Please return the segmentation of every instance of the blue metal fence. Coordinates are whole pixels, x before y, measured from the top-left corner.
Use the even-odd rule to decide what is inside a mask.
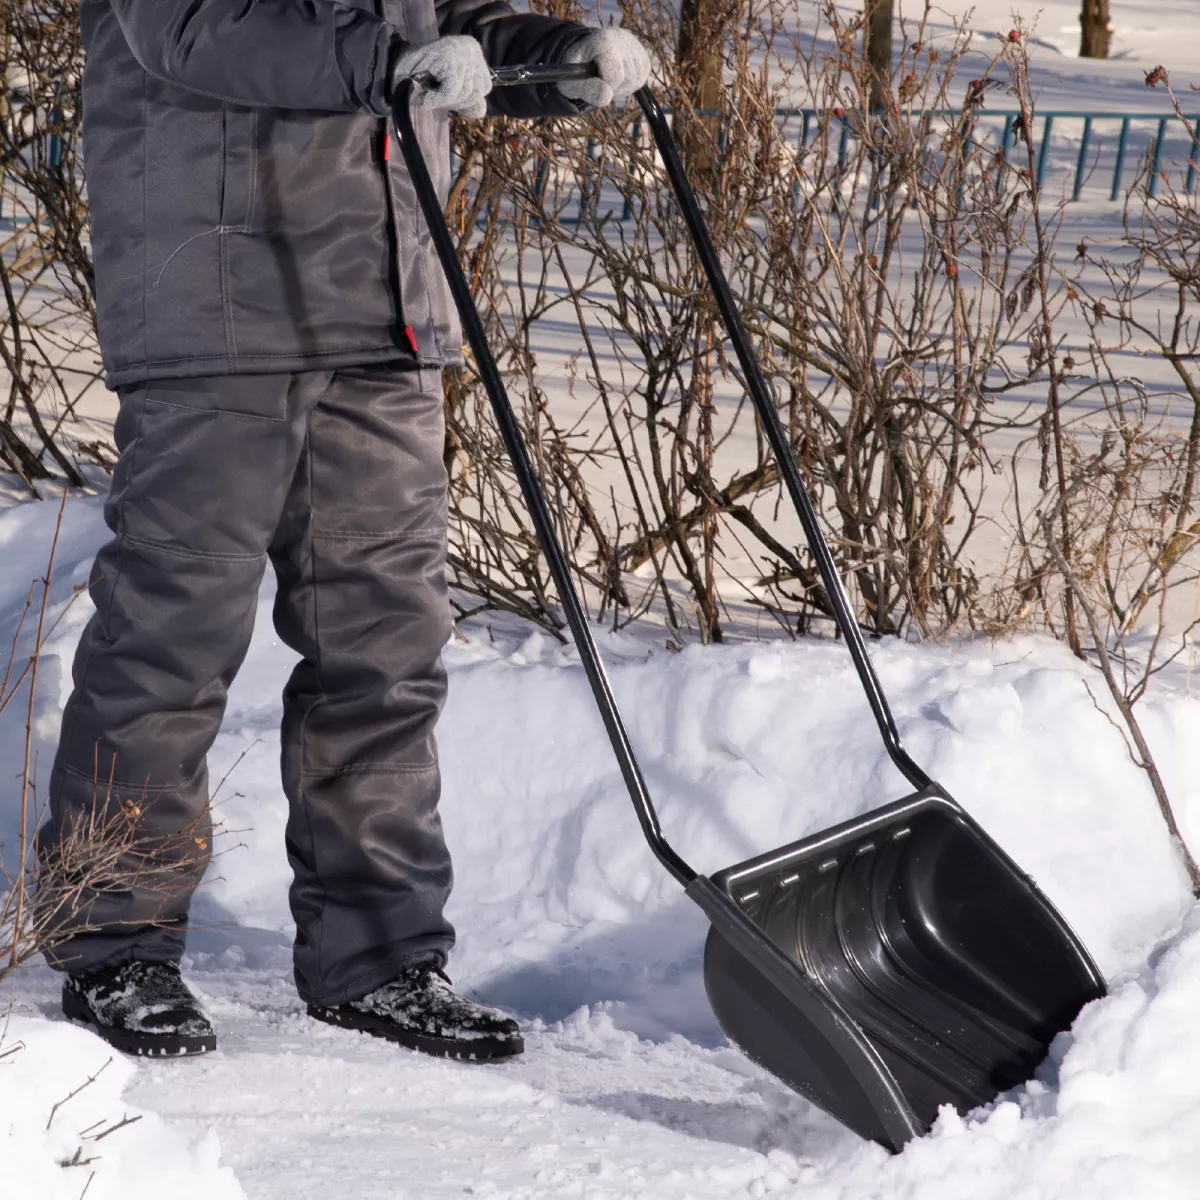
[[[1084,199],[1084,192],[1102,188],[1107,201],[1120,201],[1127,182],[1132,180],[1132,159],[1150,154],[1149,194],[1156,197],[1165,171],[1186,163],[1185,189],[1189,195],[1195,190],[1200,162],[1195,140],[1200,134],[1200,116],[1188,116],[1182,121],[1174,114],[1051,110],[1036,114],[1033,135],[1036,186],[1041,190],[1057,182],[1071,203]],[[838,115],[826,122],[824,111],[813,108],[781,108],[775,114],[784,140],[800,151],[808,149],[824,127],[829,138],[835,138],[838,170],[846,168],[854,129],[850,118]],[[970,135],[977,145],[990,137],[1006,157],[1014,147],[1019,112],[1013,110],[975,110]],[[948,128],[962,120],[962,110],[928,110],[920,115],[927,136],[935,136],[934,120],[944,120]],[[611,219],[628,220],[632,214],[628,198],[612,195],[620,207],[609,212]],[[543,159],[538,166],[537,194],[543,194],[551,163]],[[633,124],[634,141],[641,139],[641,118]],[[578,217],[559,216],[565,224],[577,223]],[[718,151],[724,145],[724,130],[718,135]],[[796,180],[796,200],[801,198],[800,180]],[[595,142],[589,144],[589,156],[595,156]]]
[[[1179,144],[1186,151],[1188,167],[1185,186],[1189,194],[1194,190],[1197,174],[1196,136],[1200,134],[1200,117],[1187,117],[1183,123],[1175,114],[1139,113],[1135,114],[1070,111],[1052,111],[1038,114],[1037,120],[1041,125],[1040,147],[1037,154],[1037,184],[1044,187],[1055,125],[1065,121],[1082,122],[1082,127],[1076,152],[1071,199],[1078,202],[1088,177],[1091,155],[1094,147],[1096,124],[1115,126],[1116,139],[1110,173],[1109,199],[1116,202],[1121,196],[1131,137],[1135,125],[1140,129],[1150,125],[1144,149],[1152,149],[1152,162],[1148,193],[1157,195],[1169,135],[1173,131]],[[1013,128],[1019,114],[1014,112],[986,114],[1004,118],[1003,145],[1006,152],[1010,146]],[[1098,156],[1095,166],[1099,168],[1101,161]]]
[[[57,132],[50,132],[47,141],[47,161],[50,167],[56,170],[62,165],[63,145],[61,135]],[[29,218],[19,219],[14,215],[5,219],[3,211],[3,192],[0,190],[0,228],[13,228],[17,223],[24,224],[28,223]],[[29,101],[26,95],[19,91],[14,91],[9,94],[9,103],[13,105],[28,105]],[[57,107],[51,112],[51,125],[60,125],[62,120],[62,110]]]

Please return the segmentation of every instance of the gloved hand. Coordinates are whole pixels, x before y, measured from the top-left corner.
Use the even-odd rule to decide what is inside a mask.
[[[647,83],[651,70],[651,62],[648,52],[636,36],[622,28],[606,28],[593,31],[565,51],[562,61],[569,63],[596,62],[600,77],[581,81],[559,83],[557,88],[565,96],[590,108],[604,107],[616,99],[624,99]]]
[[[416,45],[402,52],[396,61],[392,78],[393,89],[400,80],[429,75],[437,81],[437,87],[416,89],[413,106],[435,109],[449,109],[464,116],[480,118],[486,115],[486,97],[492,88],[491,74],[479,42],[472,36],[450,35],[431,42]]]

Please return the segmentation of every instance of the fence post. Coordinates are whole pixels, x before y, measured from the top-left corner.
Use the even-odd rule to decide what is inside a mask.
[[[632,147],[629,165],[629,174],[633,175],[636,165],[635,153],[641,136],[641,118],[639,115],[634,122],[631,143]],[[628,221],[632,215],[632,209],[629,191],[627,187],[623,199],[621,221]]]
[[[1080,197],[1086,170],[1086,158],[1090,147],[1093,117],[1089,116],[1084,118],[1084,129],[1078,159],[1072,199],[1077,202]]]
[[[1122,121],[1122,125],[1118,143],[1117,154],[1110,199],[1114,201],[1119,199],[1122,178],[1130,127],[1130,119],[1127,115]]]
[[[921,152],[919,156],[919,162],[925,161],[925,154],[932,127],[933,113],[927,110],[922,116],[920,125],[919,142]],[[919,165],[916,169],[916,177],[914,183],[911,207],[915,211],[919,206],[919,198],[921,169]]]
[[[1159,121],[1158,133],[1155,141],[1149,190],[1149,195],[1152,199],[1157,193],[1162,152],[1169,118],[1163,116]]]
[[[1197,172],[1197,139],[1200,135],[1200,118],[1196,118],[1190,131],[1192,142],[1189,154],[1187,178],[1186,183],[1186,192],[1189,196],[1194,189]]]
[[[1036,187],[1040,190],[1043,184],[1048,163],[1048,157],[1055,117],[1051,114],[1047,114],[1044,120],[1042,143],[1039,151],[1036,172]]]
[[[7,125],[10,119],[13,95],[9,88],[9,65],[12,61],[11,48],[12,32],[6,21],[6,28],[0,56],[0,121]],[[0,166],[0,216],[2,218],[4,186],[4,171]],[[17,211],[14,204],[14,228]]]
[[[538,160],[534,184],[534,194],[536,198],[536,204],[531,214],[531,223],[535,228],[541,224],[539,215],[544,209],[544,196],[547,183],[548,165],[548,157],[543,155]]]
[[[572,221],[566,218],[562,218],[562,223],[579,225],[583,224],[586,195],[586,188],[584,184],[577,181],[577,186],[579,194],[579,200],[576,218]],[[586,156],[588,163],[597,164],[596,145],[596,139],[594,135],[589,135],[587,142]],[[598,180],[603,178],[603,171],[596,171],[594,177]],[[600,184],[597,182],[597,201],[600,196]]]
[[[1007,158],[1012,139],[1012,135],[1016,114],[1006,114],[1002,139],[1001,154],[1001,162],[997,169],[995,185],[998,193],[1002,195],[1004,182],[1006,175]]]
[[[799,139],[799,145],[794,168],[795,177],[793,185],[793,207],[798,210],[801,200],[801,181],[800,176],[801,164],[807,144],[810,125],[810,110],[804,109],[801,114],[802,118]]]

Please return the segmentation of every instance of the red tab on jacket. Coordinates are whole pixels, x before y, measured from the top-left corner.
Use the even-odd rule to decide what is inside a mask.
[[[405,333],[410,346],[414,354],[419,354],[419,351],[412,325],[405,325]]]

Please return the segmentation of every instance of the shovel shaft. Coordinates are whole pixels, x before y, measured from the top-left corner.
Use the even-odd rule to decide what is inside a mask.
[[[779,466],[788,494],[795,508],[827,594],[838,629],[844,637],[891,760],[917,790],[928,786],[932,781],[903,748],[900,736],[821,526],[814,505],[801,478],[773,397],[760,367],[693,190],[687,178],[663,110],[648,87],[641,88],[635,96],[647,120],[739,362],[753,404]]]
[[[537,476],[474,301],[440,202],[429,175],[411,120],[410,105],[415,85],[411,79],[400,82],[392,104],[398,142],[459,313],[465,334],[490,402],[591,687],[646,840],[663,867],[686,888],[697,874],[665,841],[644,778],[622,720],[587,617],[572,580],[569,564],[557,537]]]
[[[391,106],[398,142],[497,422],[590,685],[646,840],[662,865],[686,889],[698,876],[663,837],[657,814],[622,719],[541,488],[459,259],[456,247],[410,120],[412,98],[430,80],[415,78],[399,81]],[[845,639],[890,758],[907,780],[919,790],[932,782],[905,750],[812,502],[800,476],[773,399],[728,284],[694,192],[686,176],[663,110],[647,86],[635,94],[648,122],[741,367],[755,410],[768,438],[828,596],[839,631]],[[594,77],[595,63],[556,66],[515,66],[493,70],[493,86],[551,83]]]

